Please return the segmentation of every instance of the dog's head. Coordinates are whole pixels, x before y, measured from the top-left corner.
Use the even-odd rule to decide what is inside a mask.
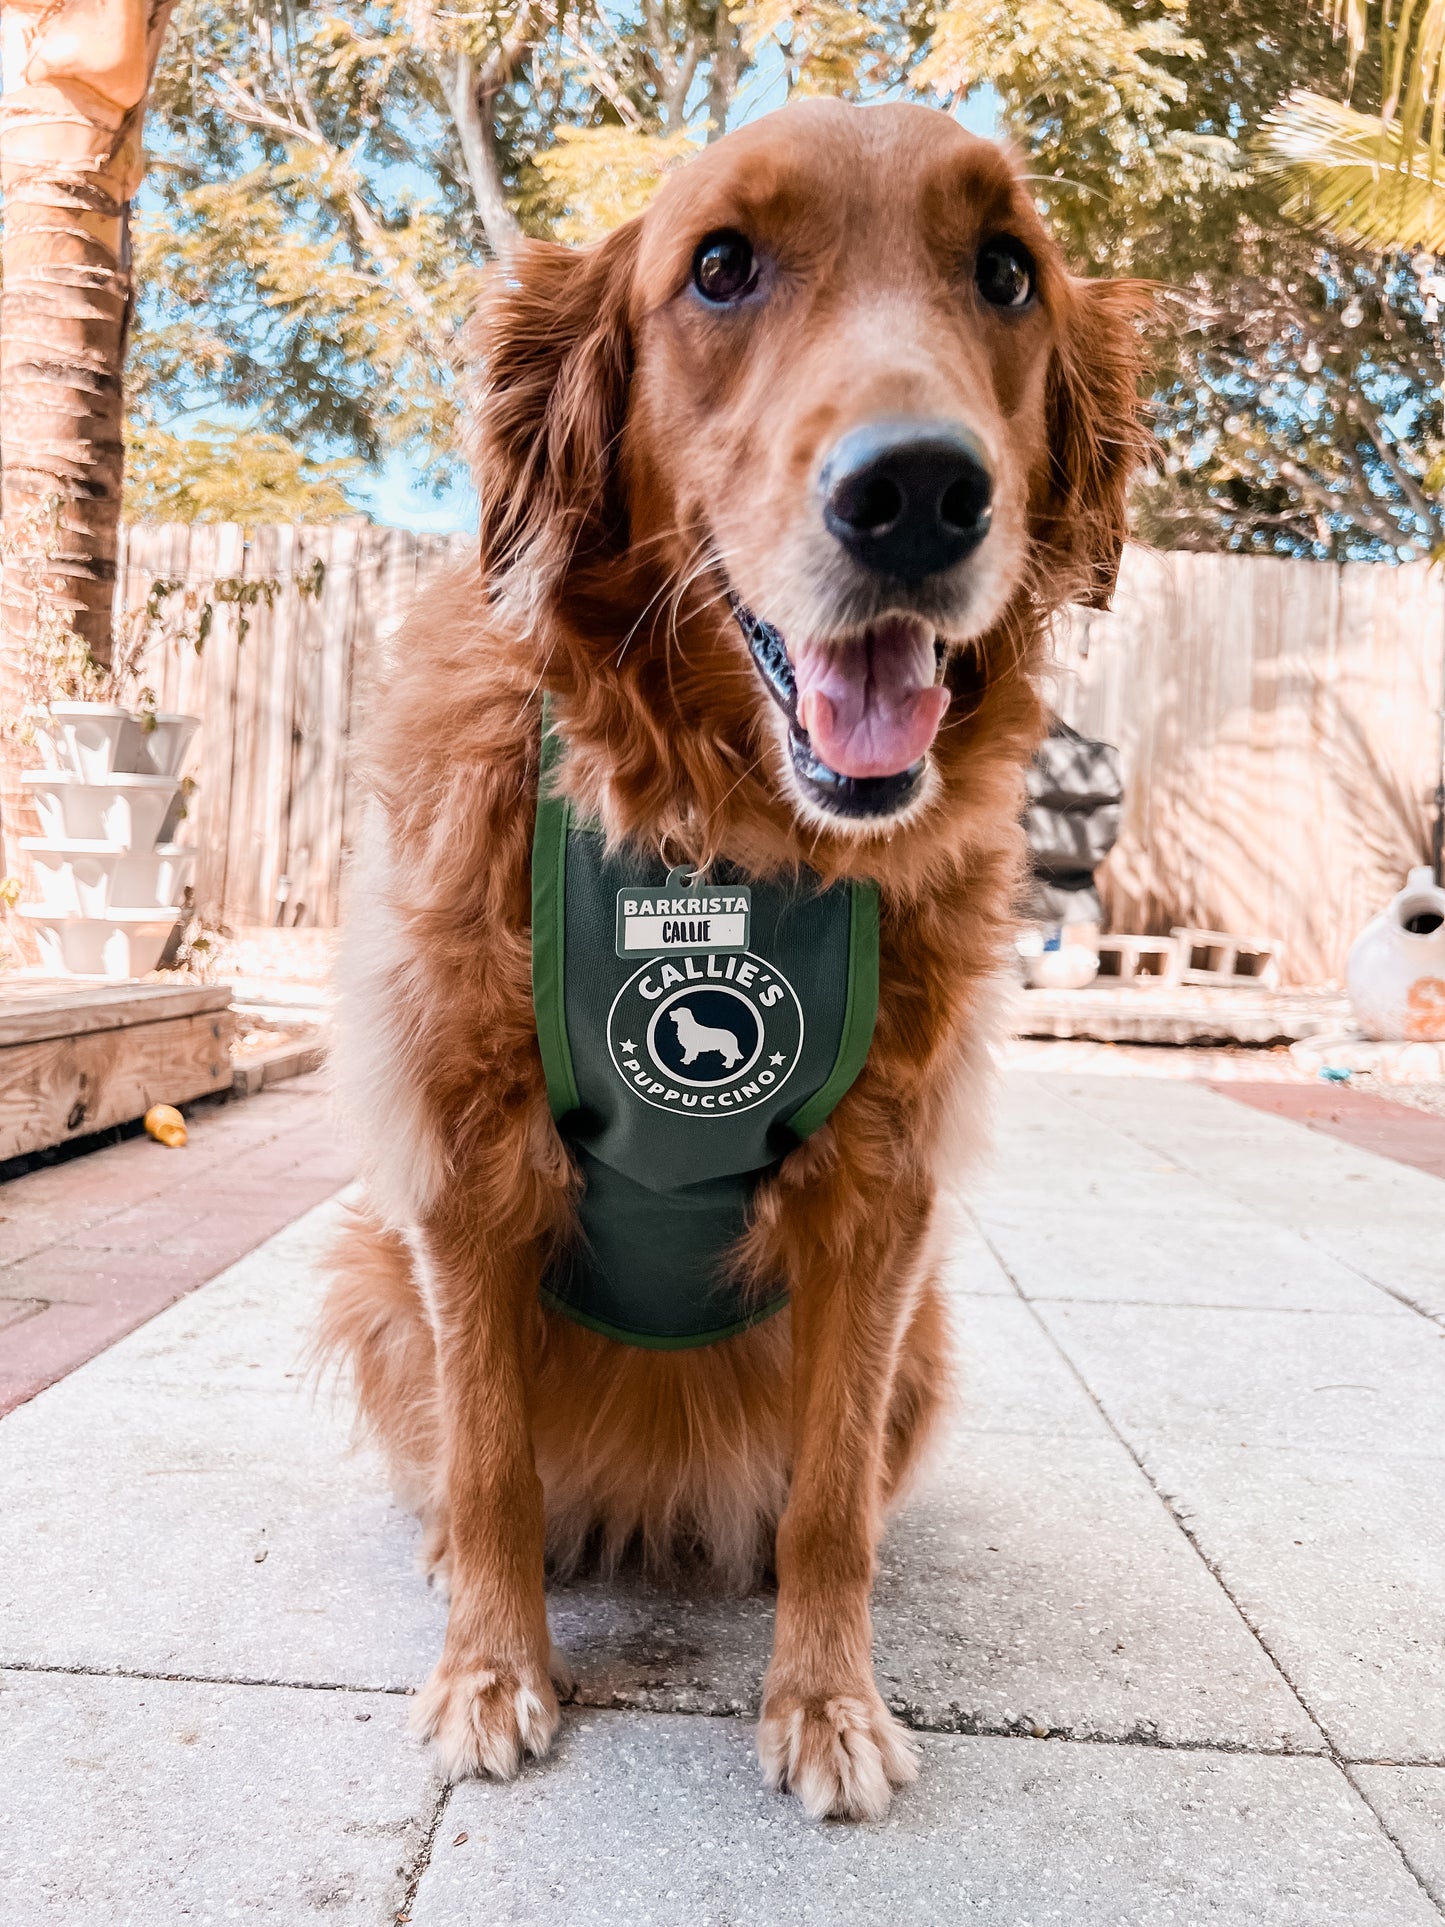
[[[735,726],[772,737],[772,777],[801,817],[832,827],[883,827],[921,811],[937,781],[935,748],[953,696],[969,681],[963,665],[1018,608],[1108,597],[1124,537],[1126,481],[1138,454],[1138,286],[1071,278],[1009,157],[942,114],[907,105],[861,109],[819,100],[789,107],[713,145],[669,182],[646,213],[588,251],[525,242],[497,277],[480,319],[486,375],[478,460],[483,560],[493,592],[521,597],[536,614],[570,597],[599,609],[625,579],[636,617],[626,647],[668,649],[680,611],[693,649],[730,652],[748,681]],[[598,673],[617,652],[616,622],[599,614]]]

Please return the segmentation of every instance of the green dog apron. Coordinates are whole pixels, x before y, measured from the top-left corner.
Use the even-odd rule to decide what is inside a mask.
[[[863,1068],[872,1038],[878,996],[878,898],[871,881],[824,887],[812,872],[785,883],[757,882],[718,864],[703,879],[629,851],[607,854],[600,828],[572,822],[569,804],[550,787],[561,745],[546,718],[533,851],[532,979],[535,1018],[551,1111],[585,1181],[579,1204],[582,1239],[562,1255],[543,1282],[545,1305],[621,1343],[657,1349],[684,1349],[725,1339],[781,1309],[787,1293],[747,1290],[728,1275],[726,1254],[746,1229],[753,1190],[793,1148],[824,1122]]]

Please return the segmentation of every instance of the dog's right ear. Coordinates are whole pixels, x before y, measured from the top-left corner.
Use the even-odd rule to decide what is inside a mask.
[[[494,585],[513,572],[526,572],[544,591],[571,561],[625,540],[625,508],[617,484],[617,450],[624,424],[633,358],[629,309],[640,222],[632,220],[595,246],[580,250],[524,239],[489,275],[469,337],[481,351],[482,377],[475,450],[483,571]]]

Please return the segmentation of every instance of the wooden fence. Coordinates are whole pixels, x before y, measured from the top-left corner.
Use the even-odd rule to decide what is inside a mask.
[[[1160,932],[1181,921],[1283,939],[1286,978],[1305,983],[1339,975],[1351,937],[1428,851],[1430,797],[1435,784],[1445,592],[1425,565],[1391,568],[1129,550],[1112,615],[1076,613],[1059,625],[1056,700],[1070,722],[1121,747],[1128,781],[1123,833],[1103,878],[1113,928]],[[352,834],[357,801],[346,763],[366,671],[427,577],[474,554],[473,540],[363,527],[242,529],[203,525],[132,529],[122,554],[121,599],[134,609],[158,579],[205,585],[230,578],[281,583],[272,606],[219,603],[204,652],[160,650],[147,669],[162,706],[203,715],[189,769],[197,783],[187,835],[200,849],[196,896],[208,914],[228,924],[335,922],[343,852]],[[296,592],[318,557],[325,569],[319,597]]]
[[[279,923],[331,926],[338,918],[343,853],[353,837],[358,799],[348,768],[348,749],[358,721],[368,670],[428,577],[475,554],[475,539],[360,526],[241,528],[201,524],[134,527],[126,532],[117,584],[121,612],[143,608],[155,582],[187,585],[192,607],[187,635],[151,646],[142,671],[161,708],[203,717],[185,772],[195,783],[182,836],[197,847],[196,901],[208,917],[227,926]],[[202,651],[193,648],[198,602],[214,611]],[[233,600],[236,583],[276,586],[250,603]],[[162,612],[179,611],[184,591],[162,601]]]
[[[1305,984],[1339,977],[1352,937],[1400,886],[1410,865],[1428,860],[1445,646],[1445,588],[1426,564],[1395,567],[1129,550],[1111,615],[1075,612],[1059,633],[1058,707],[1076,727],[1120,746],[1127,780],[1122,834],[1102,878],[1112,928],[1161,934],[1179,922],[1283,940],[1285,980]]]

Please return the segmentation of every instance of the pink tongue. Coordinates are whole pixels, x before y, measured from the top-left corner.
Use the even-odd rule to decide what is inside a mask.
[[[948,690],[934,683],[936,661],[932,635],[916,622],[880,623],[863,637],[840,643],[802,643],[791,654],[799,696],[798,717],[820,759],[840,775],[860,777],[894,776],[915,764],[930,748],[950,699]]]

